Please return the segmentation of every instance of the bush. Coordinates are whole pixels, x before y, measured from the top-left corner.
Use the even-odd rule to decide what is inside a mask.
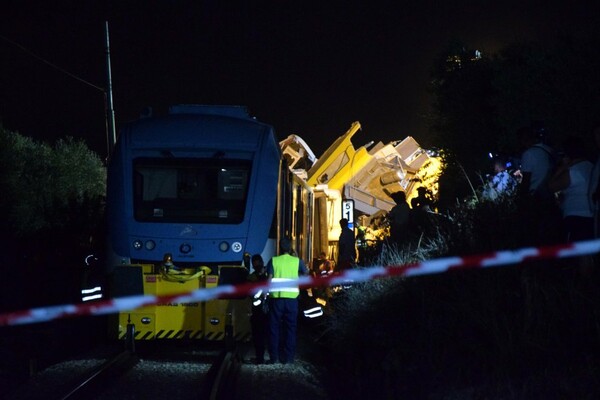
[[[399,398],[553,398],[558,392],[569,398],[595,398],[600,392],[600,386],[595,374],[598,368],[600,297],[597,290],[598,276],[584,279],[578,275],[579,259],[547,261],[482,270],[462,271],[405,279],[398,278],[367,282],[344,292],[333,301],[334,310],[328,324],[332,374],[348,378],[335,391],[340,397]],[[527,223],[519,221],[521,209],[518,199],[507,198],[498,202],[484,202],[473,199],[458,206],[444,218],[438,219],[438,234],[434,239],[423,238],[421,246],[401,249],[385,247],[377,264],[400,265],[445,254],[477,253],[502,248],[520,247],[519,241],[532,230],[519,231]]]
[[[10,235],[19,238],[35,235],[45,231],[59,231],[81,230],[81,225],[96,224],[101,218],[101,206],[105,193],[105,169],[97,155],[89,150],[82,141],[76,141],[71,138],[60,140],[53,147],[4,129],[0,129],[0,160],[2,160],[0,180],[4,193],[0,202],[5,212],[1,215]]]

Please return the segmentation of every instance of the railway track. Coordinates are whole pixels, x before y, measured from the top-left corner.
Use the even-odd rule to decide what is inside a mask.
[[[216,362],[212,366],[207,375],[207,380],[206,391],[202,397],[211,400],[234,400],[236,397],[237,379],[240,372],[241,363],[237,353],[233,351],[223,351]]]
[[[137,354],[129,350],[125,350],[111,358],[93,370],[65,386],[62,393],[58,395],[57,399],[66,400],[72,400],[88,398],[93,398],[95,394],[99,392],[103,385],[110,384],[110,380],[120,375],[125,373],[135,366],[139,361]]]
[[[171,398],[195,400],[202,399],[234,399],[240,360],[235,351],[228,351],[221,349],[192,349],[188,348],[154,349],[138,352],[122,351],[102,361],[82,360],[61,362],[47,371],[37,381],[5,398],[10,400],[33,399],[57,399],[64,400],[87,399],[160,399]]]
[[[268,398],[284,398],[288,400],[311,398],[317,400],[327,399],[319,380],[319,374],[301,352],[295,365],[256,365],[252,362],[254,351],[250,343],[237,343],[234,351],[224,351],[229,348],[224,343],[198,342],[190,343],[162,341],[157,342],[136,342],[136,351],[122,351],[122,345],[102,343],[75,356],[72,351],[65,352],[65,357],[45,366],[26,381],[0,390],[0,400],[59,399],[145,399],[149,400],[171,398],[181,400],[191,399],[257,400]],[[302,342],[301,348],[309,349],[312,344],[310,340]]]

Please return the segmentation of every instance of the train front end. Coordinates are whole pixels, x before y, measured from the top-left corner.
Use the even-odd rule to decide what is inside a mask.
[[[240,283],[246,280],[248,269],[244,262],[244,254],[262,254],[267,260],[274,249],[272,226],[275,212],[280,152],[272,127],[250,118],[243,107],[176,106],[171,108],[169,115],[142,119],[126,126],[122,129],[108,167],[108,189],[107,200],[109,259],[107,264],[111,296],[117,298],[142,295],[167,296],[219,285]],[[196,339],[221,340],[229,331],[235,340],[249,339],[249,301],[245,299],[222,299],[200,303],[192,302],[182,303],[167,301],[134,310],[121,311],[112,326],[114,336],[139,340],[166,339]]]

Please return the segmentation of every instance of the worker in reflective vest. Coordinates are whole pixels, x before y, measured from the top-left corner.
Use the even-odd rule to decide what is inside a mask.
[[[299,288],[290,284],[290,287],[279,288],[270,292],[269,297],[270,304],[269,311],[269,351],[271,363],[293,363],[295,354]],[[295,256],[291,255],[291,241],[287,238],[281,238],[280,243],[281,255],[272,258],[267,265],[267,278],[273,282],[282,282],[295,280],[300,275],[308,274],[308,269],[302,260]],[[284,341],[280,352],[280,333]]]

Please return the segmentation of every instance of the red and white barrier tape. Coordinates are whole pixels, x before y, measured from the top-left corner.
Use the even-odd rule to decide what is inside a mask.
[[[449,257],[430,260],[412,264],[388,266],[373,266],[368,268],[347,270],[340,274],[323,277],[302,276],[295,283],[301,288],[342,285],[350,282],[357,283],[380,278],[395,276],[403,276],[408,277],[422,275],[436,274],[458,269],[484,268],[515,264],[535,260],[572,257],[588,255],[600,252],[600,239],[561,245],[503,251],[463,257]],[[238,285],[228,285],[198,289],[188,293],[174,295],[148,296],[141,295],[118,298],[90,303],[72,304],[37,308],[3,314],[0,314],[0,326],[29,324],[76,316],[97,315],[107,314],[165,303],[202,302],[215,299],[250,295],[260,289],[276,290],[290,286],[291,282],[280,282],[246,283]]]

